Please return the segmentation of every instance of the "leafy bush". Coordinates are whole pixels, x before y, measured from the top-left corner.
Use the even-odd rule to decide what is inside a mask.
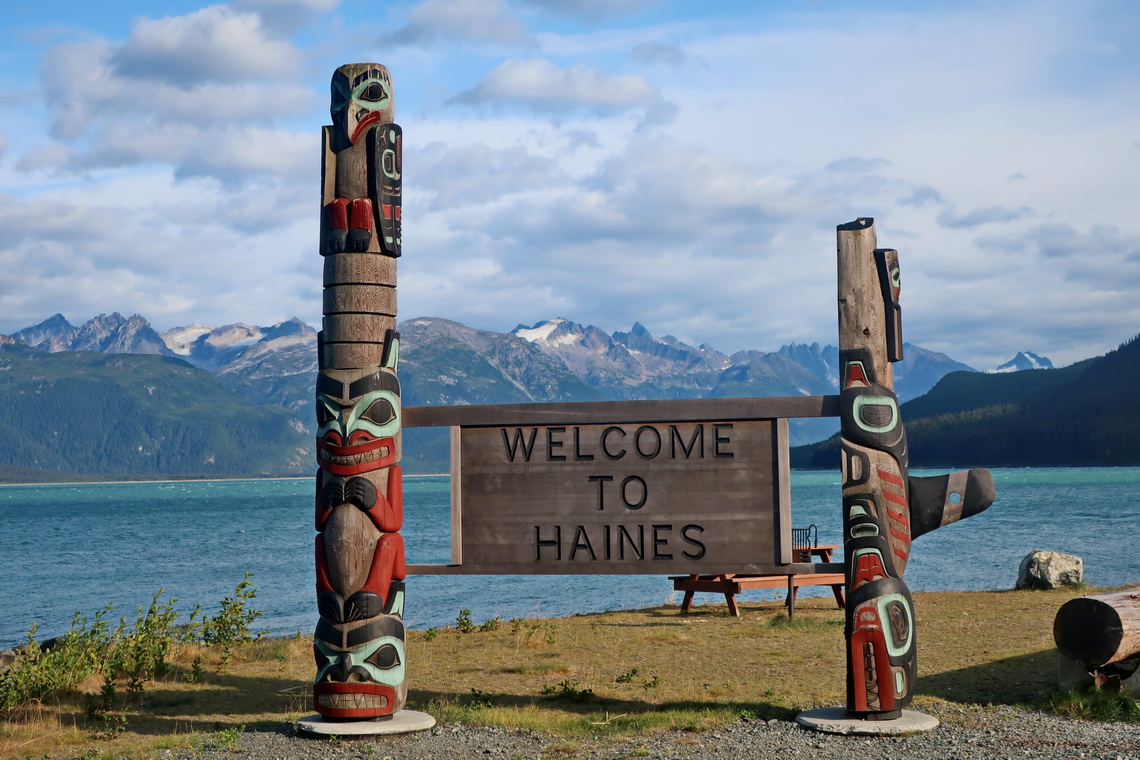
[[[96,613],[93,622],[76,612],[67,635],[41,645],[36,640],[37,625],[33,624],[21,649],[21,656],[7,670],[0,674],[0,715],[9,715],[18,708],[54,695],[74,690],[80,682],[106,667],[106,652],[112,640],[106,616],[112,608],[108,606]]]
[[[201,623],[201,641],[208,646],[222,650],[222,664],[228,664],[232,658],[232,648],[237,645],[259,640],[264,632],[253,634],[249,628],[263,612],[246,606],[256,597],[256,590],[251,581],[252,574],[247,572],[244,578],[237,586],[233,595],[223,599],[220,610],[217,615],[205,617]]]
[[[223,664],[230,662],[232,646],[258,639],[262,634],[252,634],[250,626],[263,613],[248,606],[256,594],[248,572],[230,597],[225,598],[217,615],[205,617],[200,623],[194,622],[201,608],[195,608],[186,624],[178,624],[179,614],[174,607],[176,599],[162,600],[163,589],[159,590],[146,610],[139,608],[134,625],[128,626],[126,617],[121,618],[118,627],[112,632],[108,617],[114,605],[109,604],[89,619],[76,612],[69,631],[61,637],[41,643],[36,640],[37,625],[33,624],[17,660],[6,670],[0,673],[0,716],[9,717],[25,706],[76,690],[82,682],[93,675],[102,674],[103,682],[99,695],[88,695],[86,710],[88,717],[106,719],[115,702],[117,685],[125,681],[127,699],[143,692],[145,682],[166,676],[168,669],[167,658],[175,645],[199,641],[220,651]],[[199,680],[202,676],[200,657],[187,680]]]

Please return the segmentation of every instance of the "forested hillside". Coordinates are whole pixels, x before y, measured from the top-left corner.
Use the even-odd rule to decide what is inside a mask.
[[[309,473],[312,439],[289,411],[279,406],[252,406],[219,384],[213,375],[172,357],[81,352],[50,353],[9,345],[0,347],[0,439],[6,443],[0,449],[0,476],[7,480],[27,480],[33,471],[48,470],[84,476],[93,474],[205,476],[259,476]]]
[[[1060,369],[1029,370],[1005,374],[952,373],[944,378],[926,395],[902,405],[901,410],[908,434],[911,467],[1022,466],[1091,466],[1140,464],[1140,400],[1136,384],[1140,373],[1140,335],[1109,354]],[[836,468],[839,463],[837,437],[821,443],[792,449],[792,466],[806,468]]]

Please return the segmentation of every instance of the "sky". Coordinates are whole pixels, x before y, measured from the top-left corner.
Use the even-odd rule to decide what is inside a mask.
[[[1140,6],[1129,0],[1068,2],[682,2],[675,0],[240,0],[212,5],[186,0],[106,0],[102,3],[9,1],[0,23],[0,330],[11,333],[61,311],[74,325],[101,313],[142,314],[159,330],[192,323],[269,325],[296,316],[316,326],[321,319],[321,261],[318,252],[320,126],[329,123],[329,78],[341,63],[378,62],[390,68],[404,137],[403,255],[399,270],[399,318],[434,316],[497,332],[559,316],[613,332],[640,322],[652,332],[729,352],[837,340],[835,226],[865,215],[875,219],[879,245],[900,251],[904,339],[985,370],[1029,349],[1061,365],[1104,353],[1140,332],[1140,45]]]

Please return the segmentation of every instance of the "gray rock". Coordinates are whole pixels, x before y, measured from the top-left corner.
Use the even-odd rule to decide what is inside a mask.
[[[1083,580],[1083,560],[1079,556],[1044,550],[1033,550],[1021,561],[1016,587],[1018,589],[1050,589],[1081,584]]]

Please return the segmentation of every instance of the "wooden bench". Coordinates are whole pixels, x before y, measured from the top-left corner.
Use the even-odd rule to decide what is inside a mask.
[[[731,614],[739,618],[740,614],[735,595],[749,589],[786,588],[788,592],[785,601],[790,616],[794,614],[794,601],[801,586],[831,586],[837,605],[841,610],[845,605],[845,577],[843,573],[818,573],[813,574],[763,575],[725,574],[692,575],[671,577],[675,591],[684,591],[681,612],[689,612],[695,592],[723,593]],[[839,545],[821,545],[817,546],[799,546],[793,549],[794,562],[811,562],[816,557],[822,562],[831,562],[833,553]]]

